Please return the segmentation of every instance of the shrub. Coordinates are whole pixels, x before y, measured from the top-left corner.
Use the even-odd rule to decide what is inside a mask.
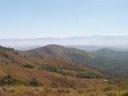
[[[94,75],[91,73],[86,72],[82,71],[80,72],[78,72],[77,75],[78,78],[88,78],[89,79],[94,78]]]
[[[55,66],[45,66],[43,69],[47,71],[59,73],[62,71],[59,67]]]
[[[29,85],[34,86],[39,86],[39,80],[36,78],[31,78],[33,79],[29,80]]]
[[[34,68],[34,66],[30,64],[26,64],[22,66],[25,68]]]
[[[5,76],[0,79],[0,84],[3,85],[10,85],[23,84],[26,82],[21,79],[20,78],[8,75],[6,76]]]

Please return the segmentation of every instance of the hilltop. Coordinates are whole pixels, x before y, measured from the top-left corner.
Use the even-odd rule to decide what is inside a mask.
[[[33,56],[37,57],[36,56],[48,57],[49,58],[56,58],[60,60],[68,61],[72,62],[86,65],[87,62],[88,64],[90,57],[91,54],[88,54],[90,53],[79,49],[74,48],[70,48],[54,44],[49,44],[51,45],[46,45],[46,46],[30,50],[29,50],[25,52],[27,55]]]

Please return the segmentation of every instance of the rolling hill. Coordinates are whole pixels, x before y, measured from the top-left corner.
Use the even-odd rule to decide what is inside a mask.
[[[26,82],[25,84],[30,80],[33,78],[37,78],[39,80],[40,84],[43,84],[43,86],[52,87],[68,87],[81,88],[85,88],[93,86],[93,83],[97,81],[97,86],[99,86],[98,84],[103,85],[107,83],[102,80],[104,78],[105,74],[102,73],[93,68],[77,64],[73,62],[60,59],[51,58],[50,55],[53,56],[55,56],[51,54],[45,57],[46,56],[42,57],[35,55],[37,56],[32,56],[24,54],[24,52],[19,52],[11,48],[2,47],[1,45],[0,50],[0,78],[9,74],[12,76],[15,76]],[[46,52],[48,51],[43,51]],[[63,48],[62,46],[61,48]],[[56,46],[55,47],[56,49]]]
[[[61,60],[68,61],[72,62],[86,65],[88,63],[90,59],[91,54],[88,52],[86,52],[82,50],[74,48],[68,48],[63,46],[52,44],[42,47],[30,50],[25,52],[27,55],[32,56],[39,56],[51,58],[55,58]]]
[[[12,48],[8,48],[0,46],[0,85],[3,86],[0,90],[1,90],[2,94],[6,94],[10,93],[13,94],[17,94],[17,91],[12,91],[15,90],[12,88],[18,88],[17,90],[25,94],[31,94],[35,96],[41,92],[41,95],[44,91],[44,94],[50,93],[51,94],[59,94],[60,96],[60,93],[65,94],[65,93],[69,95],[72,94],[72,96],[76,95],[76,96],[88,94],[91,96],[97,94],[108,95],[108,96],[112,94],[112,95],[116,96],[116,94],[128,94],[123,90],[128,87],[126,86],[127,82],[123,81],[119,81],[115,77],[117,76],[121,78],[120,80],[123,80],[122,77],[126,79],[128,72],[127,70],[128,66],[127,62],[128,52],[122,51],[116,51],[106,48],[91,52],[87,52],[82,50],[73,48],[65,47],[59,45],[55,45],[51,44],[53,45],[48,45],[43,47],[37,48],[31,50],[25,51],[17,51]],[[75,94],[68,90],[74,90]],[[39,84],[37,86],[33,85],[33,83]],[[26,91],[27,93],[24,93],[24,92],[24,88]],[[26,88],[29,88],[29,93],[28,92],[28,89],[25,89]],[[75,93],[78,91],[79,95]],[[60,90],[61,87],[64,90]],[[12,87],[10,87],[10,82],[11,84]],[[43,90],[41,91],[39,93],[39,90]],[[19,87],[19,86],[23,86],[24,87]],[[7,77],[10,76],[12,77]],[[114,78],[109,78],[112,77]],[[19,96],[19,92],[18,95]]]
[[[49,45],[42,47],[26,51],[25,52],[26,55],[36,57],[41,56],[39,57],[46,58],[51,58],[55,60],[55,59],[62,60],[66,62],[72,62],[76,64],[77,65],[81,65],[88,66],[92,68],[92,67],[96,69],[106,73],[107,74],[112,75],[110,76],[126,77],[128,73],[127,69],[128,65],[128,52],[126,51],[117,51],[107,48],[103,48],[96,51],[91,52],[85,51],[84,51],[80,49],[65,47],[59,45],[55,45],[51,44],[53,45]]]
[[[97,51],[95,51],[95,57],[91,60],[92,62],[90,63],[92,67],[93,67],[100,70],[105,72],[109,74],[109,75],[113,75],[121,77],[123,77],[127,76],[128,72],[127,67],[128,69],[128,52],[126,51],[116,51],[106,48],[102,48],[104,49],[101,49]]]

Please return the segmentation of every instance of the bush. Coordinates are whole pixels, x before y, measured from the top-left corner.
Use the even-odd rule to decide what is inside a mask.
[[[22,66],[25,68],[34,68],[34,66],[30,64],[26,64]]]
[[[39,86],[39,80],[36,78],[31,78],[33,79],[29,80],[29,85],[34,86]]]
[[[91,73],[86,72],[82,71],[80,72],[78,72],[77,75],[78,78],[88,78],[89,79],[94,78],[94,75]]]
[[[5,76],[0,79],[0,84],[3,85],[10,85],[23,84],[26,82],[21,79],[20,78],[8,75],[6,76]]]
[[[45,66],[43,69],[47,71],[59,73],[62,71],[59,67],[55,66]]]

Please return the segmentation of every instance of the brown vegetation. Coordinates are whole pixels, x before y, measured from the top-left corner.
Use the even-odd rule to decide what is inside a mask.
[[[35,57],[27,56],[21,52],[18,52],[13,49],[1,47],[0,52],[0,86],[1,84],[0,91],[0,96],[52,96],[102,96],[127,96],[128,92],[127,90],[128,88],[123,86],[123,88],[122,85],[124,84],[120,84],[121,86],[117,86],[118,84],[114,85],[114,83],[109,83],[107,75],[90,67],[83,65],[74,63],[74,62],[62,60],[62,59],[46,57],[44,56],[37,56]],[[127,83],[123,85],[127,86],[126,85]]]

